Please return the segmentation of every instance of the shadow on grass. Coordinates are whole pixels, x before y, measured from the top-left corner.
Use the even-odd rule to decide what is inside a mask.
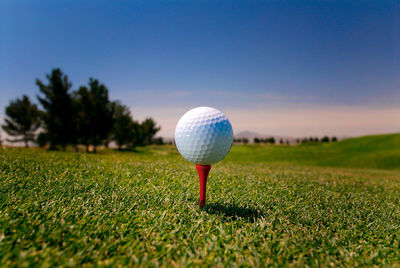
[[[233,220],[242,219],[249,222],[254,222],[259,218],[263,216],[263,214],[261,211],[251,207],[242,207],[235,204],[226,204],[216,203],[212,203],[210,204],[206,204],[204,208],[205,211],[210,214],[214,214],[223,216],[225,220],[231,221]]]

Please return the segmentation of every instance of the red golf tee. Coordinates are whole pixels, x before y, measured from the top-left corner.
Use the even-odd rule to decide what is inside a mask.
[[[199,176],[200,190],[199,204],[200,208],[203,208],[206,202],[206,187],[207,179],[211,166],[209,165],[202,165],[196,164],[196,168]]]

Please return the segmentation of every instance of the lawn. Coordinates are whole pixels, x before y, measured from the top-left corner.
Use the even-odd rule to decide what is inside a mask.
[[[387,135],[348,140],[336,144],[300,146],[234,146],[228,158],[212,167],[208,181],[207,204],[203,211],[198,208],[198,181],[194,165],[184,161],[172,146],[162,146],[140,149],[136,152],[121,152],[105,151],[95,154],[64,152],[52,152],[36,149],[0,149],[0,261],[3,266],[16,265],[20,266],[91,265],[193,266],[204,265],[236,266],[295,265],[325,266],[330,265],[364,266],[400,264],[400,164],[399,135]]]

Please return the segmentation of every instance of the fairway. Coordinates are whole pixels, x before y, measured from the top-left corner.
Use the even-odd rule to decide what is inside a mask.
[[[323,266],[334,265],[367,265],[400,264],[400,171],[399,134],[347,140],[336,144],[301,146],[234,146],[226,159],[212,167],[207,187],[207,204],[203,210],[198,209],[198,180],[195,166],[183,160],[172,145],[141,148],[136,152],[103,151],[97,154],[62,152],[50,152],[38,149],[0,149],[0,261],[3,266],[10,265],[30,266],[40,262],[44,266],[65,265],[164,265],[173,266],[198,265],[227,266],[300,265]]]

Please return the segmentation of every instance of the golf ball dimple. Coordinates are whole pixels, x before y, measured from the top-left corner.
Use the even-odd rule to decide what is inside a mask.
[[[233,132],[232,127],[228,119],[223,113],[216,109],[209,107],[199,107],[191,110],[184,114],[177,124],[175,131],[175,143],[180,154],[187,160],[195,164],[210,165],[222,160],[229,152],[233,142]]]

